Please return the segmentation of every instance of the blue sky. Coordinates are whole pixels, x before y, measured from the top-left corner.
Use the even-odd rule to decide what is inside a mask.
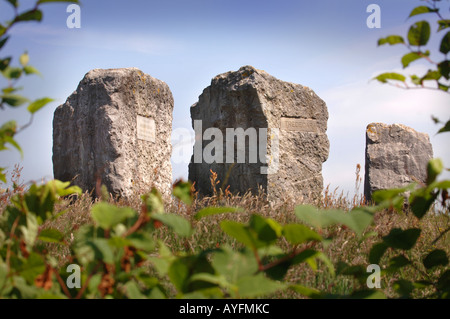
[[[41,23],[24,23],[11,30],[12,38],[0,53],[2,57],[10,55],[17,56],[27,49],[30,55],[30,63],[41,71],[43,78],[28,77],[18,83],[26,88],[22,93],[30,98],[51,97],[57,100],[37,113],[32,126],[16,137],[26,153],[22,161],[17,151],[1,152],[0,165],[12,168],[15,163],[22,162],[24,182],[52,179],[52,126],[53,112],[76,88],[78,83],[89,70],[96,68],[136,67],[168,84],[175,99],[173,129],[184,128],[191,130],[190,107],[215,75],[249,65],[262,69],[282,80],[301,84],[314,90],[327,104],[330,116],[327,133],[331,143],[330,156],[323,169],[324,184],[351,193],[354,188],[354,173],[357,162],[364,166],[365,128],[370,122],[401,123],[430,135],[436,157],[443,157],[446,167],[450,166],[450,154],[445,135],[434,136],[437,128],[430,119],[431,114],[447,120],[450,114],[450,95],[434,91],[406,91],[369,81],[374,75],[387,71],[401,71],[400,57],[407,52],[401,47],[376,47],[377,39],[392,34],[406,35],[409,25],[422,17],[406,19],[413,7],[425,4],[420,1],[405,0],[387,1],[342,0],[294,1],[213,0],[191,1],[114,1],[93,0],[81,2],[81,29],[69,29],[66,25],[66,4],[48,4],[43,6],[44,18]],[[366,24],[368,5],[373,3],[381,6],[381,29],[369,29]],[[9,119],[17,119],[23,125],[29,120],[24,108],[1,110],[1,124]],[[187,177],[188,155],[185,163],[173,163],[173,178]],[[11,18],[12,11],[7,1],[0,1],[0,22]],[[412,71],[423,72],[428,66],[424,61],[412,63]],[[436,44],[442,35],[433,33],[431,44]],[[21,1],[22,8],[30,7],[34,1]],[[175,140],[174,145],[186,145]]]

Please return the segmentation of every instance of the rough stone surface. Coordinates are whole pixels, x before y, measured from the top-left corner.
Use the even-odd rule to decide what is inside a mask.
[[[317,197],[323,190],[322,164],[329,156],[329,142],[326,134],[328,115],[326,104],[310,89],[301,85],[282,81],[261,70],[246,65],[237,71],[224,73],[213,78],[210,86],[206,88],[200,96],[199,101],[191,107],[191,115],[193,122],[200,119],[202,124],[201,135],[196,132],[196,142],[192,159],[189,168],[189,179],[195,183],[197,189],[204,194],[211,194],[210,169],[218,174],[219,186],[242,194],[249,190],[256,193],[259,187],[267,193],[269,200],[281,199],[289,197],[298,200]],[[226,128],[241,128],[245,130],[254,127],[258,133],[260,128],[267,128],[267,137],[263,134],[258,134],[258,141],[264,141],[264,156],[258,156],[258,163],[250,163],[248,150],[250,137],[246,139],[245,147],[246,163],[237,163],[236,155],[239,148],[235,141],[234,164],[213,162],[209,164],[204,161],[200,163],[194,159],[197,147],[204,150],[213,139],[207,140],[201,138],[206,129],[215,127],[221,130],[224,136],[223,153],[227,154],[226,143]],[[268,169],[269,174],[261,173],[264,168]],[[224,154],[223,162],[227,162]],[[261,146],[257,149],[261,153]]]
[[[366,132],[365,175],[365,180],[364,191],[366,199],[370,200],[373,192],[377,190],[402,187],[412,182],[425,182],[427,177],[427,163],[433,156],[433,152],[431,143],[427,134],[417,132],[411,128],[401,124],[395,124],[389,125],[381,123],[372,123],[367,126]]]
[[[104,184],[113,195],[127,197],[135,193],[147,192],[155,185],[166,197],[169,193],[172,180],[171,155],[171,139],[173,104],[172,94],[167,84],[146,74],[135,68],[125,68],[123,69],[95,69],[88,72],[78,86],[77,90],[61,105],[55,110],[53,122],[53,160],[54,178],[66,181],[70,181],[88,191],[94,190],[98,181]]]

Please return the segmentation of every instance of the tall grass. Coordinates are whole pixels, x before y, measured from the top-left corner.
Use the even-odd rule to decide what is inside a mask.
[[[222,220],[232,220],[245,223],[253,213],[274,219],[281,224],[298,222],[293,211],[297,204],[291,200],[281,200],[276,203],[270,203],[261,188],[257,194],[247,193],[240,195],[233,195],[226,189],[217,189],[217,178],[212,174],[211,183],[213,190],[213,195],[209,197],[202,197],[195,193],[193,205],[188,206],[175,199],[166,204],[166,211],[181,215],[190,221],[195,231],[190,238],[181,238],[164,226],[154,232],[155,239],[161,240],[175,253],[180,251],[197,252],[226,244],[237,249],[243,246],[223,233],[219,225]],[[450,225],[450,216],[448,211],[441,211],[437,214],[427,214],[421,221],[407,211],[400,213],[382,211],[375,215],[373,225],[368,228],[365,233],[366,238],[358,238],[355,233],[343,226],[335,226],[319,230],[323,237],[333,239],[328,246],[322,247],[324,252],[335,265],[341,260],[351,265],[362,264],[369,265],[368,256],[371,247],[394,228],[421,227],[422,233],[415,247],[408,252],[410,259],[420,261],[426,253],[438,248],[450,253],[450,237],[449,233],[443,235],[437,242],[433,241]],[[333,294],[348,294],[361,285],[351,278],[342,276],[332,277],[325,266],[319,263],[318,271],[314,271],[306,264],[297,265],[289,270],[285,277],[285,281],[296,282]],[[56,214],[64,212],[58,219],[47,223],[44,227],[56,228],[64,234],[67,244],[73,241],[74,233],[80,226],[91,222],[90,213],[91,207],[98,200],[92,200],[91,194],[85,193],[76,200],[66,200],[59,204],[56,210]],[[323,209],[341,209],[348,210],[360,205],[366,205],[364,197],[358,193],[361,180],[357,167],[355,189],[355,195],[350,199],[342,193],[338,193],[336,189],[330,192],[330,186],[326,187],[321,198],[317,199],[314,205]],[[403,271],[382,277],[382,289],[388,297],[395,297],[391,282],[399,278],[414,280],[421,277],[424,269],[408,267]],[[193,217],[196,212],[207,206],[237,206],[244,209],[244,213],[233,213],[214,216],[197,221]],[[49,245],[49,250],[59,261],[61,265],[70,262],[69,250],[61,245]],[[141,202],[137,193],[133,198],[116,200],[109,198],[109,202],[119,206],[128,206],[140,211]],[[287,291],[267,297],[276,298],[301,298],[301,296],[291,291]],[[380,263],[381,268],[386,267],[387,260],[395,255],[389,250]],[[277,245],[287,249],[288,243],[281,241]]]

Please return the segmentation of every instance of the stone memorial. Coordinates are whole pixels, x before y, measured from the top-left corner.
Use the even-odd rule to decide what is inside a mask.
[[[210,194],[212,189],[210,181],[211,170],[217,173],[221,188],[242,194],[250,190],[255,194],[259,188],[264,190],[270,200],[290,198],[300,201],[320,196],[323,189],[322,164],[327,160],[329,152],[329,142],[326,134],[328,115],[326,104],[310,89],[301,85],[282,81],[263,71],[250,66],[244,66],[237,71],[224,73],[213,78],[210,86],[205,89],[191,109],[192,122],[196,136],[193,155],[189,167],[189,177],[201,194]]]
[[[174,104],[172,94],[167,84],[142,72],[135,68],[125,68],[121,69],[95,69],[88,72],[79,84],[77,89],[66,101],[55,110],[53,122],[53,160],[54,178],[65,181],[71,181],[86,191],[95,191],[97,185],[104,184],[113,196],[127,197],[133,194],[140,194],[150,191],[153,186],[166,196],[170,196],[172,180],[171,156],[172,148],[171,144],[172,116]]]
[[[365,172],[364,193],[367,200],[371,200],[373,192],[377,190],[403,187],[413,182],[425,183],[427,176],[427,163],[433,156],[433,151],[428,134],[417,132],[411,128],[401,124],[395,124],[389,125],[381,123],[372,123],[367,126],[366,133]]]

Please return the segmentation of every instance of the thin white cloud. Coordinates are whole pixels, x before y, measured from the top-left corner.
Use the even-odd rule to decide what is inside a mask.
[[[75,47],[89,49],[97,49],[121,52],[135,52],[147,54],[160,55],[180,49],[183,45],[182,41],[178,39],[177,40],[163,36],[159,36],[149,33],[141,33],[133,32],[132,34],[124,32],[124,33],[107,30],[97,30],[81,28],[79,29],[57,28],[46,25],[38,25],[34,26],[28,25],[21,25],[11,31],[11,33],[17,36],[27,36],[31,41],[48,45],[68,47]]]

